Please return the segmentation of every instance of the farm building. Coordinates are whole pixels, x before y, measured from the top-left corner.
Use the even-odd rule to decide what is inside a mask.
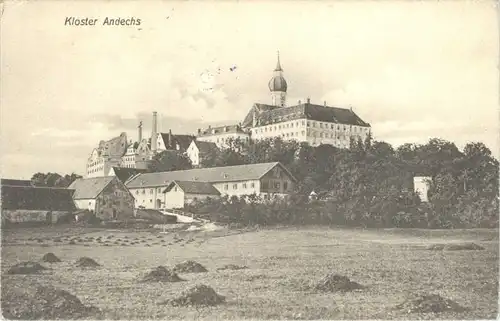
[[[203,200],[207,198],[220,198],[220,193],[211,183],[205,182],[181,181],[173,181],[167,187],[164,191],[165,195],[165,208],[183,208],[185,204],[189,204],[196,200]]]
[[[2,222],[18,223],[29,222],[40,222],[55,223],[61,218],[72,213],[76,210],[72,197],[74,190],[70,189],[26,186],[2,185],[1,190],[1,200]]]
[[[74,189],[73,199],[75,204],[78,209],[88,210],[94,213],[99,218],[105,220],[130,218],[134,216],[134,199],[124,184],[115,176],[108,176],[104,177],[96,177],[84,179],[79,179],[73,182],[68,188]]]
[[[213,152],[218,151],[217,145],[213,142],[203,141],[199,141],[193,140],[187,149],[186,153],[190,160],[193,166],[201,166],[204,158],[208,155]]]
[[[10,179],[1,179],[0,181],[0,185],[3,186],[33,186],[32,182],[29,180]]]
[[[140,174],[131,179],[126,183],[127,187],[135,198],[135,207],[141,206],[145,208],[166,208],[169,203],[166,199],[165,189],[174,181],[210,183],[221,195],[234,196],[241,196],[255,194],[262,196],[265,198],[276,195],[283,196],[291,193],[295,187],[296,180],[290,172],[279,162],[265,163],[220,167],[208,168],[201,168],[188,170],[150,173]],[[206,195],[202,193],[201,196]]]

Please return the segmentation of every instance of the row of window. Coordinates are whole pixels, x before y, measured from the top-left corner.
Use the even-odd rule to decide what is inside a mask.
[[[262,190],[272,189],[276,190],[280,190],[281,186],[281,181],[263,181],[262,184]],[[284,181],[283,184],[283,190],[286,191],[288,190],[289,184],[288,186],[288,181]]]
[[[241,186],[242,189],[246,189],[248,188],[248,184],[247,183],[243,183],[239,184],[237,183],[232,184],[232,190],[236,190],[238,189],[238,185],[242,185]],[[255,188],[255,182],[254,184],[253,182],[249,184],[250,188]],[[225,184],[224,186],[224,190],[228,190],[229,188],[229,184]]]
[[[307,127],[316,127],[316,124],[319,124],[319,128],[326,129],[330,128],[331,130],[335,130],[339,131],[341,130],[346,131],[352,128],[354,132],[367,132],[369,128],[363,128],[355,126],[324,123],[319,123],[315,122],[307,121]],[[295,127],[299,127],[300,122],[296,121],[298,122],[292,123],[294,122],[281,125],[270,125],[263,127],[265,128],[261,128],[253,129],[254,133],[262,133],[276,131],[283,129],[294,128],[295,123]],[[306,122],[305,121],[301,121],[302,126],[305,126]]]

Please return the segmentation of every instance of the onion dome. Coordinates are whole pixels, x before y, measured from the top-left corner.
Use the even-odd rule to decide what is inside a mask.
[[[285,79],[282,74],[283,71],[280,64],[279,53],[278,54],[278,58],[276,67],[274,71],[275,74],[269,82],[268,86],[271,92],[277,91],[286,92],[287,90],[287,83]]]

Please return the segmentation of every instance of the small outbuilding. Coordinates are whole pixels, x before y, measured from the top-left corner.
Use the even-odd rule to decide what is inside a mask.
[[[72,215],[76,208],[73,202],[72,197],[74,190],[62,188],[56,188],[25,186],[19,185],[1,185],[1,196],[0,200],[3,223],[31,223],[35,222],[42,223],[56,223],[63,217]]]
[[[165,208],[171,209],[180,208],[184,208],[185,205],[191,203],[196,200],[203,200],[209,198],[220,198],[220,193],[211,183],[205,182],[181,181],[172,181],[166,188],[164,191],[165,199]]]
[[[134,198],[119,178],[115,176],[108,176],[104,177],[96,177],[76,180],[68,187],[75,190],[73,198],[75,204],[78,209],[87,210],[91,211],[99,218],[103,220],[115,220],[130,218],[134,216]]]

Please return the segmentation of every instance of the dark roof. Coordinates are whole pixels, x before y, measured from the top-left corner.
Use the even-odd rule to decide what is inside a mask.
[[[18,186],[12,186],[6,185],[1,187],[1,197],[2,209],[15,210],[35,210],[58,211],[72,211],[76,209],[72,197],[75,190],[63,188],[57,188]]]
[[[259,104],[255,104],[245,118],[243,125],[247,127],[252,127],[253,119],[253,112],[256,111],[256,118],[257,126],[260,126],[299,119],[305,119],[351,125],[364,126],[369,127],[370,125],[362,120],[352,109],[349,109],[319,105],[308,103],[304,103],[295,106],[281,107]]]
[[[32,186],[32,184],[31,180],[27,180],[11,179],[1,179],[0,181],[0,185],[3,186]]]
[[[217,195],[220,195],[220,193],[211,183],[205,182],[182,181],[173,181],[165,190],[167,193],[173,186],[177,185],[180,189],[186,193],[193,194]]]
[[[194,181],[215,183],[216,182],[226,182],[252,180],[258,180],[272,169],[279,166],[285,170],[294,181],[295,179],[292,175],[283,165],[278,162],[254,164],[231,166],[207,168],[202,168],[187,170],[149,173],[138,175],[126,183],[127,188],[137,188],[163,186],[167,186],[173,181]]]
[[[214,150],[218,150],[218,148],[216,144],[212,142],[199,141],[195,141],[195,143],[199,151],[199,153],[204,154],[206,154]]]
[[[176,145],[179,144],[180,150],[183,151],[187,150],[190,144],[195,138],[195,136],[189,135],[176,135],[169,133],[161,133],[161,136],[164,143],[166,149],[169,150],[177,150]],[[171,135],[171,140],[169,140],[169,135]]]
[[[74,189],[76,193],[72,194],[74,199],[95,199],[114,178],[115,180],[115,176],[107,176],[105,177],[96,177],[83,179],[78,179],[73,182],[68,188],[70,189]]]
[[[130,178],[140,173],[146,173],[150,171],[146,169],[127,168],[123,167],[113,167],[113,170],[117,178],[123,183],[124,183]]]
[[[240,125],[225,125],[227,126],[210,127],[198,133],[198,137],[203,136],[208,136],[220,134],[233,133],[246,133]]]

